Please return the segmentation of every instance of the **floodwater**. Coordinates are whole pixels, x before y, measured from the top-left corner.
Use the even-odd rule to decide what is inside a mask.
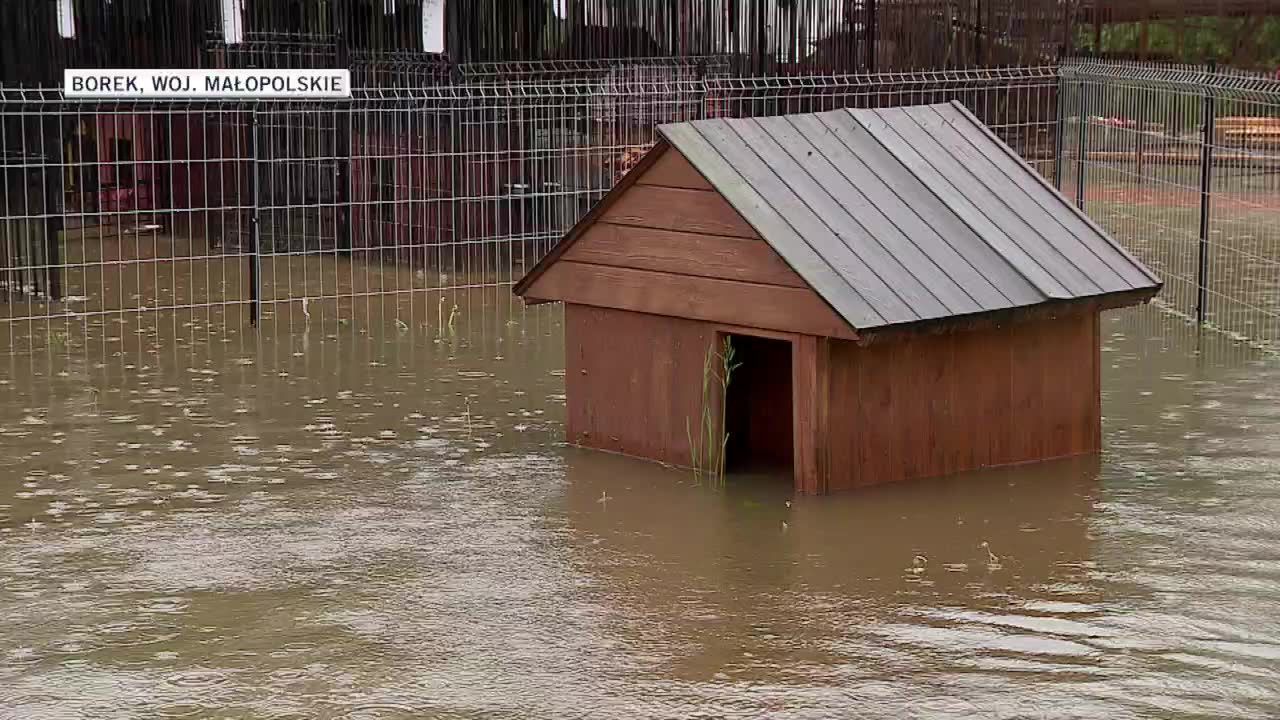
[[[1144,312],[1111,316],[1105,326],[1105,456],[879,488],[841,497],[793,500],[783,478],[731,478],[725,491],[696,486],[682,470],[563,447],[562,337],[558,308],[521,309],[501,288],[444,297],[418,293],[364,309],[277,305],[259,333],[243,327],[238,306],[182,315],[131,314],[7,327],[0,377],[0,718],[832,718],[1264,718],[1280,716],[1280,364],[1237,349],[1196,352],[1195,337]]]

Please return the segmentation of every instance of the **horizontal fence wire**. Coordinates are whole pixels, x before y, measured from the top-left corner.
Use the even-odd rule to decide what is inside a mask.
[[[70,101],[56,88],[0,88],[0,326],[16,321],[217,307],[245,321],[289,307],[312,312],[340,300],[466,288],[502,288],[518,279],[654,144],[659,124],[715,117],[747,117],[848,108],[960,101],[1164,279],[1163,307],[1263,344],[1280,342],[1280,186],[1280,90],[1272,80],[1242,73],[1086,60],[1019,68],[771,77],[734,76],[728,63],[712,58],[655,58],[636,63],[535,61],[460,66],[446,84],[416,83],[416,66],[377,68],[387,76],[340,102],[176,102]]]
[[[1071,59],[1061,67],[1063,85],[1064,189],[1135,255],[1152,267],[1167,284],[1158,301],[1167,309],[1264,347],[1280,347],[1280,80],[1229,69]]]

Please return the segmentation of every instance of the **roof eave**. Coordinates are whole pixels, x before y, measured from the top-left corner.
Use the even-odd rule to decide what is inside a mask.
[[[909,335],[940,334],[975,331],[1035,320],[1051,319],[1065,315],[1106,311],[1147,304],[1161,291],[1162,285],[1158,284],[1154,286],[1064,300],[1060,300],[946,317],[915,321],[859,330],[859,345],[894,341]]]

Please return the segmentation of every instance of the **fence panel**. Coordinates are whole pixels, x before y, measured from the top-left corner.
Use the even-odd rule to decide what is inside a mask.
[[[1066,62],[1061,69],[1063,87],[1064,189],[1129,250],[1153,268],[1167,284],[1158,302],[1171,311],[1259,345],[1280,345],[1280,82],[1237,72],[1175,66],[1081,60]]]
[[[192,102],[162,104],[69,102],[53,89],[0,91],[0,294],[0,321],[200,307],[242,308],[245,318],[278,305],[510,283],[528,269],[653,144],[661,123],[709,117],[744,117],[842,108],[961,101],[1166,280],[1160,303],[1169,310],[1261,344],[1280,344],[1280,82],[1228,72],[1073,60],[1061,67],[803,77],[737,78],[706,64],[648,63],[634,67],[543,68],[505,83],[498,65],[472,69],[465,84],[361,91],[350,101],[323,104]]]
[[[68,102],[57,90],[0,90],[3,205],[0,245],[0,322],[221,306],[250,319],[288,303],[307,305],[398,293],[507,284],[521,277],[655,141],[659,124],[691,119],[961,100],[1048,173],[1052,170],[1057,81],[1054,68],[811,77],[731,78],[716,63],[646,62],[634,65],[511,66],[517,81],[504,81],[501,65],[469,68],[464,84],[362,90],[350,101],[323,104],[195,102],[172,103]]]

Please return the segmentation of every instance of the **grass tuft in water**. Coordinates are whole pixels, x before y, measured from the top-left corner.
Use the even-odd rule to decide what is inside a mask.
[[[456,325],[459,312],[459,308],[455,303],[451,308],[447,320],[445,319],[444,312],[446,298],[442,295],[439,299],[437,307],[437,338],[443,340],[447,334],[451,337],[456,336],[457,329]]]
[[[708,348],[704,363],[701,394],[701,410],[696,441],[691,420],[686,417],[686,434],[690,449],[691,465],[696,483],[700,485],[705,477],[713,487],[723,487],[725,458],[729,436],[723,423],[727,413],[727,392],[733,373],[741,364],[735,361],[735,350],[730,336],[726,336],[719,351],[714,345]],[[718,414],[716,406],[717,393],[719,401]]]
[[[58,350],[65,350],[70,343],[71,337],[69,332],[65,330],[50,330],[48,333],[48,344],[51,349]]]

